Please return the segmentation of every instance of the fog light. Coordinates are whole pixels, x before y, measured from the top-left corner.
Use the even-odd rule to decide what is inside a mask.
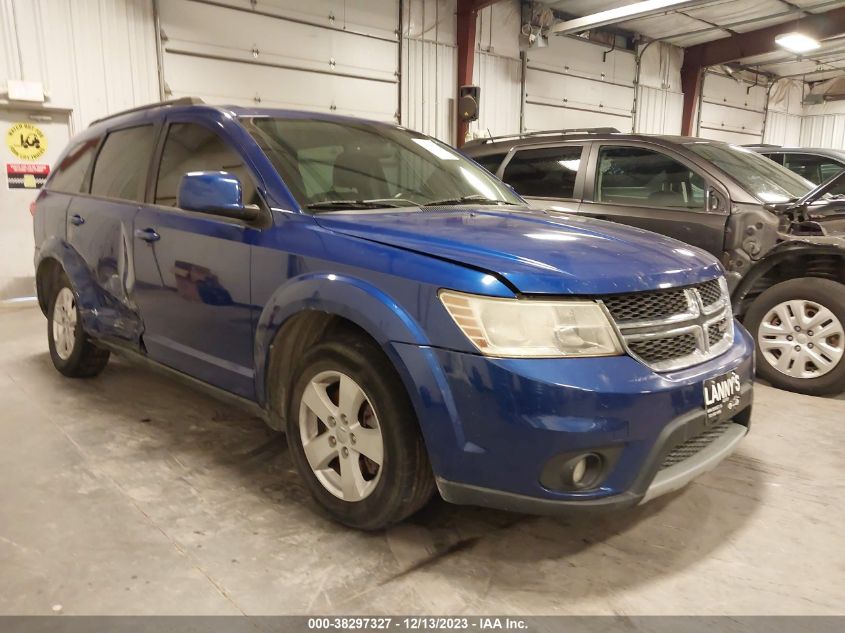
[[[603,468],[603,461],[601,455],[594,453],[589,453],[577,457],[567,463],[564,469],[564,479],[569,486],[574,489],[586,489],[594,487],[601,479]]]
[[[575,465],[572,472],[571,476],[572,484],[579,485],[582,481],[587,470],[587,456],[579,460]]]

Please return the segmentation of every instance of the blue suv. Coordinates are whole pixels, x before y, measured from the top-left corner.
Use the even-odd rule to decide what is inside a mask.
[[[71,377],[93,377],[105,368],[111,352],[118,352],[258,411],[273,428],[286,431],[293,462],[318,503],[334,519],[357,528],[376,529],[401,520],[424,505],[436,489],[446,501],[535,513],[631,506],[679,488],[729,455],[748,430],[752,396],[752,340],[734,320],[722,268],[711,255],[666,237],[610,223],[529,209],[505,184],[443,143],[395,125],[303,112],[210,106],[186,99],[129,111],[94,123],[66,149],[34,207],[39,304],[47,317],[50,355],[58,372]]]

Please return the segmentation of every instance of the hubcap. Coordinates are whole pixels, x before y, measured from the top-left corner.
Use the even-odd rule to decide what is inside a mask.
[[[845,331],[842,324],[832,311],[817,302],[805,300],[790,300],[777,305],[768,312],[761,323],[757,337],[761,352],[766,361],[780,372],[790,377],[806,379],[823,376],[836,367],[845,353]]]
[[[300,436],[308,463],[319,482],[333,495],[348,502],[361,501],[370,495],[377,485],[381,475],[384,453],[383,440],[377,417],[369,399],[361,387],[350,376],[334,371],[325,371],[314,377],[308,384],[302,396],[299,414]]]
[[[53,312],[52,330],[55,349],[60,359],[66,360],[71,356],[74,347],[77,318],[76,302],[72,291],[64,286],[57,295]]]

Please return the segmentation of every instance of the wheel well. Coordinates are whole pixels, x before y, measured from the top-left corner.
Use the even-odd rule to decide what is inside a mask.
[[[311,310],[307,310],[294,315],[282,324],[275,336],[268,352],[268,362],[264,389],[270,415],[270,426],[277,430],[283,430],[289,394],[288,392],[296,362],[309,348],[321,341],[343,335],[353,335],[365,338],[380,348],[377,342],[368,332],[352,321],[335,314]],[[280,389],[277,393],[271,393],[271,385]]]
[[[741,298],[738,314],[743,317],[750,306],[757,297],[771,287],[779,283],[793,279],[811,277],[826,279],[845,284],[845,256],[837,254],[806,254],[796,253],[782,258],[753,281]]]
[[[41,310],[46,317],[48,308],[48,302],[53,293],[59,276],[64,271],[61,265],[56,259],[50,258],[46,258],[39,263],[36,275],[36,288],[38,303]]]

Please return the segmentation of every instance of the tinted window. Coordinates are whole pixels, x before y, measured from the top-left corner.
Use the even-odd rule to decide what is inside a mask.
[[[745,190],[763,202],[770,203],[786,202],[803,196],[812,189],[812,183],[750,149],[718,142],[697,140],[686,144],[687,148],[702,158],[710,162],[727,174]]]
[[[143,201],[147,172],[154,141],[153,128],[151,124],[112,132],[108,136],[97,158],[92,180],[91,193],[100,196],[138,201]]]
[[[834,160],[822,156],[807,154],[785,154],[785,166],[799,175],[816,184],[820,184],[843,170],[843,166]]]
[[[452,204],[463,202],[488,205],[520,204],[518,197],[485,170],[441,142],[396,126],[360,121],[257,117],[243,119],[243,123],[270,160],[299,204],[315,212],[341,208]]]
[[[95,138],[77,145],[70,150],[63,159],[54,169],[48,188],[51,190],[69,193],[81,193],[86,174],[94,156],[95,151],[100,142],[100,138]]]
[[[517,151],[508,164],[502,178],[523,196],[562,198],[573,198],[576,178],[580,164],[583,146],[575,146]]]
[[[770,159],[783,166],[784,159],[784,155],[781,153],[760,153],[765,157]]]
[[[243,204],[256,204],[258,200],[254,182],[239,153],[213,131],[201,125],[190,123],[177,123],[169,126],[166,140],[159,167],[155,198],[155,204],[167,206],[176,206],[179,185],[184,174],[195,171],[226,171],[239,179],[243,188]]]
[[[476,162],[492,173],[495,174],[504,159],[506,154],[499,153],[501,154],[491,154],[472,158]]]
[[[702,178],[688,167],[664,154],[647,149],[631,147],[603,147],[600,153],[596,192],[596,200],[600,202],[657,207],[703,209],[705,184]]]

